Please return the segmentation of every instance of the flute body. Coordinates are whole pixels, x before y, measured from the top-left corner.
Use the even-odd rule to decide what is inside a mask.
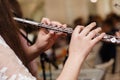
[[[41,23],[29,20],[24,19],[20,18],[14,17],[13,18],[15,21],[23,23],[33,25],[38,27],[36,28],[45,28],[50,30],[54,30],[56,32],[63,32],[68,34],[72,34],[73,33],[73,29],[71,28],[59,28],[55,26],[51,25],[48,25]],[[106,34],[103,38],[102,41],[104,41],[112,43],[120,44],[120,38],[118,38],[118,37]],[[100,34],[95,35],[97,36]]]

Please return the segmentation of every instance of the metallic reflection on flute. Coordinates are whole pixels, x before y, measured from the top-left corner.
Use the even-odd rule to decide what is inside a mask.
[[[20,22],[32,25],[37,26],[37,28],[44,28],[56,31],[57,32],[62,32],[70,34],[72,34],[73,30],[72,28],[59,28],[55,26],[51,25],[47,25],[42,23],[40,23],[33,21],[28,20],[20,18],[14,17],[13,19],[19,22]]]

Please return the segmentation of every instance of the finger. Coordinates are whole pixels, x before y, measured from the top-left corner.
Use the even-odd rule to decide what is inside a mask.
[[[50,30],[48,34],[46,36],[47,39],[53,38],[55,34],[55,32],[51,30]]]
[[[52,21],[51,24],[54,26],[58,27],[62,27],[62,24],[56,21]]]
[[[116,32],[116,35],[119,39],[120,37],[120,31],[118,32]]]
[[[62,25],[61,23],[54,21],[50,22],[52,23],[52,25],[56,26],[58,28],[64,29],[68,26],[66,24]],[[67,34],[62,32],[57,32],[56,35],[57,37],[62,36],[67,36]]]
[[[56,33],[56,35],[57,37],[64,36],[64,37],[68,35],[67,34],[62,32],[60,32]]]
[[[101,34],[92,40],[92,42],[94,45],[102,39],[105,35],[105,33],[103,33]]]
[[[42,27],[39,31],[39,33],[46,34],[50,33],[49,32],[47,29],[43,28]]]
[[[50,20],[47,18],[43,18],[41,21],[41,23],[44,23],[49,25],[50,24]]]
[[[82,36],[86,36],[90,31],[92,28],[96,26],[96,23],[94,22],[85,27],[83,31],[81,33]]]
[[[88,39],[90,39],[94,38],[97,34],[98,33],[102,30],[100,27],[96,29],[91,31],[87,36]]]
[[[73,35],[77,35],[78,34],[83,30],[84,26],[79,26],[79,25],[74,29],[73,34]]]
[[[67,28],[67,24],[63,24],[63,26],[62,24],[63,28]]]
[[[57,32],[56,35],[59,36],[67,36],[67,34],[62,32]],[[67,28],[67,25],[65,24],[63,25],[62,26],[61,28],[63,29],[63,30]]]

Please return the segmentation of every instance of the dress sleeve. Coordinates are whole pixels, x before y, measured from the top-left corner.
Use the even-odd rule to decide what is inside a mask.
[[[0,80],[36,80],[30,73],[27,69],[22,63],[18,57],[16,55],[13,50],[9,47],[5,46],[2,44],[0,44]]]

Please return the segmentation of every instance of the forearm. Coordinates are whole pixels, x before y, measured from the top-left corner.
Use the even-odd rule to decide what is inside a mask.
[[[24,52],[26,56],[27,57],[25,57],[28,64],[30,62],[40,55],[40,53],[44,52],[41,50],[43,49],[38,48],[35,44],[31,45],[29,45],[29,44],[23,36],[19,34],[19,36],[22,46],[24,50]],[[19,30],[23,33],[22,34],[26,35],[26,33],[21,29]]]
[[[72,56],[69,56],[67,61],[66,62],[61,74],[60,75],[57,80],[77,80],[78,79],[78,75],[79,75],[82,64],[85,58],[81,56],[82,57],[75,56],[77,57],[73,56],[75,57]]]
[[[30,46],[23,49],[25,49],[26,56],[26,60],[27,58],[28,63],[32,61],[37,57],[43,52],[42,49],[38,49],[34,46]]]
[[[20,35],[19,36],[21,41],[22,47],[24,50],[25,55],[26,57],[25,56],[27,63],[28,63],[35,59],[40,53],[43,53],[41,51],[43,50],[39,48],[40,49],[37,48],[35,44],[31,45],[29,45],[31,44],[27,42],[25,38]]]

